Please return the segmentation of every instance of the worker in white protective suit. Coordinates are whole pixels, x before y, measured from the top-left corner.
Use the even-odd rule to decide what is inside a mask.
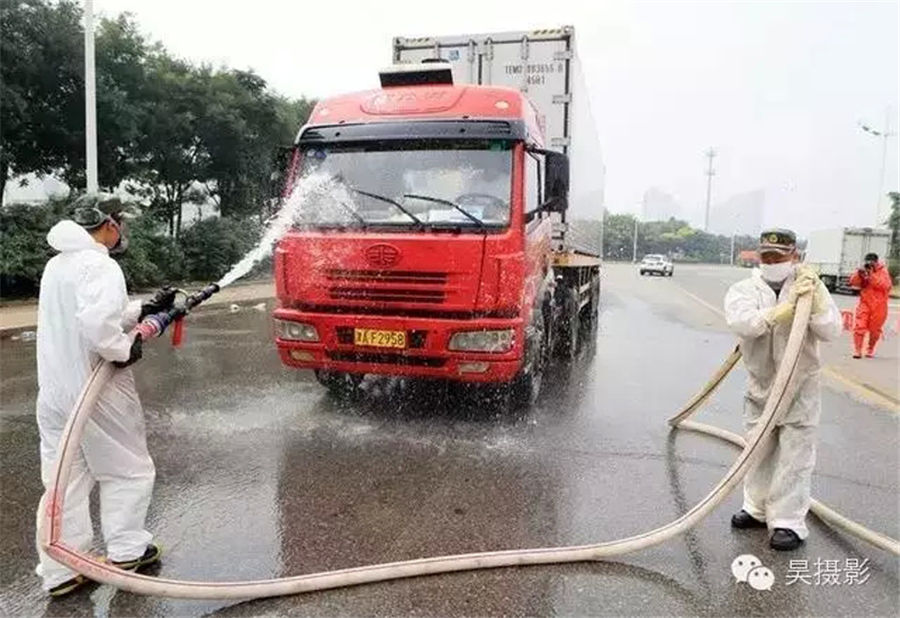
[[[775,434],[758,463],[745,477],[743,507],[731,520],[732,526],[740,529],[768,527],[771,533],[770,546],[777,550],[794,550],[809,536],[805,518],[810,505],[810,484],[816,456],[816,435],[821,409],[819,341],[832,340],[840,335],[842,325],[840,312],[825,287],[812,268],[798,263],[795,234],[789,230],[775,229],[763,232],[759,247],[761,266],[750,277],[731,285],[724,302],[727,325],[740,339],[740,346],[748,377],[744,408],[745,427],[748,435],[754,430],[761,415],[786,347],[798,298],[805,293],[813,293],[811,319],[796,370],[796,394],[790,407],[775,429]]]
[[[62,539],[67,545],[84,551],[91,548],[93,531],[89,510],[89,495],[95,482],[99,482],[101,524],[108,560],[122,568],[135,569],[159,560],[160,550],[144,526],[156,472],[146,444],[144,417],[129,365],[141,358],[141,339],[127,333],[146,314],[171,309],[175,292],[165,287],[146,303],[128,301],[122,270],[109,254],[119,251],[127,244],[123,229],[122,205],[117,199],[92,196],[78,201],[72,219],[59,222],[48,232],[47,241],[59,253],[49,260],[42,275],[38,310],[37,341],[38,393],[36,411],[40,434],[41,474],[45,488],[49,487],[58,453],[59,440],[73,406],[89,374],[102,359],[114,362],[119,368],[105,386],[84,431],[80,452],[73,462],[69,484],[64,503]],[[63,596],[88,583],[86,579],[46,556],[38,541],[39,564],[36,571],[43,579],[43,587],[52,596]],[[44,497],[39,508],[38,518],[43,517]]]

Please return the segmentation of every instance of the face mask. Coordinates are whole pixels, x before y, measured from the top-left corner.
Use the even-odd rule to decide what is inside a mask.
[[[122,226],[110,218],[118,233],[118,239],[116,243],[108,249],[110,255],[121,255],[128,249],[128,238],[126,237]]]
[[[793,263],[789,261],[773,264],[761,264],[760,268],[762,278],[768,282],[777,283],[783,282],[793,271]]]

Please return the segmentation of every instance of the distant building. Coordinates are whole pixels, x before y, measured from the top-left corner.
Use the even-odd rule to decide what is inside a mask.
[[[644,194],[642,201],[642,208],[641,217],[643,221],[667,221],[671,218],[678,219],[682,217],[682,211],[681,207],[675,199],[669,194],[655,187],[650,187]]]
[[[709,229],[711,233],[729,236],[733,234],[757,236],[762,229],[765,194],[765,190],[756,190],[735,195],[722,202],[716,204],[711,208]]]

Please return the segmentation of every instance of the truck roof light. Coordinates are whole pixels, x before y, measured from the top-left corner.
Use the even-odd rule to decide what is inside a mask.
[[[379,72],[382,88],[419,85],[453,85],[453,80],[450,62],[435,59],[430,61],[416,64],[398,64]]]
[[[498,109],[505,110],[509,108],[509,104],[507,101],[503,100],[499,100],[495,102],[495,107]]]

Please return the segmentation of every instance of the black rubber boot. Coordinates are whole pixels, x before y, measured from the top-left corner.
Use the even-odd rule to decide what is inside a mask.
[[[790,551],[795,550],[801,546],[803,542],[795,532],[789,529],[780,528],[776,528],[770,540],[770,547],[779,551]]]
[[[143,555],[136,559],[125,561],[111,561],[111,564],[121,569],[135,571],[145,566],[158,562],[160,559],[162,552],[158,545],[151,543],[147,547]]]
[[[757,520],[744,510],[743,509],[732,516],[731,521],[732,527],[740,529],[764,528],[768,525],[765,522]]]

